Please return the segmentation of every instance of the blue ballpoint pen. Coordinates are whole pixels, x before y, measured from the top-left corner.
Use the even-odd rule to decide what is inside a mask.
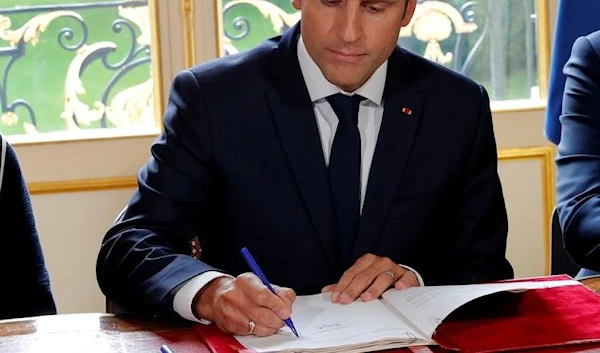
[[[161,353],[173,353],[169,348],[168,346],[164,345],[163,344],[160,348]]]
[[[246,247],[245,247],[241,249],[241,251],[243,257],[254,274],[259,277],[265,286],[267,286],[270,291],[276,295],[277,294],[258,265]],[[290,317],[284,320],[287,325],[298,338],[299,336]]]

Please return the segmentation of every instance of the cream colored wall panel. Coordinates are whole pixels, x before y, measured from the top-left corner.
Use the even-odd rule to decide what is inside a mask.
[[[162,75],[163,91],[166,104],[171,82],[176,73],[185,66],[183,43],[182,34],[182,19],[181,8],[172,0],[158,0],[159,18],[161,26],[160,31],[160,36],[162,52],[162,66],[163,70]]]
[[[542,276],[546,275],[548,255],[546,251],[545,221],[543,196],[544,186],[541,180],[543,176],[542,171],[542,159],[530,159],[501,161],[499,165],[499,172],[503,186],[509,222],[509,231],[507,256],[514,268],[516,277]]]
[[[195,64],[207,61],[218,57],[218,46],[219,48],[218,38],[220,31],[214,30],[221,24],[217,22],[217,16],[221,16],[217,12],[217,8],[218,4],[214,1],[200,0],[183,0],[193,4],[194,15],[191,17],[195,40],[192,48],[194,51]]]
[[[549,15],[549,27],[550,31],[549,34],[551,42],[550,43],[552,46],[552,41],[554,37],[554,33],[556,20],[558,5],[558,1],[560,0],[537,0],[540,1],[547,1],[548,3]]]
[[[550,146],[551,144],[545,137],[543,132],[545,117],[544,119],[545,110],[536,110],[532,111],[508,112],[501,112],[493,113],[493,121],[497,144],[498,149],[517,148],[544,146]]]
[[[155,137],[138,137],[134,138],[70,142],[39,145],[19,145],[15,146],[27,182],[58,181],[99,178],[127,176],[135,175],[141,166],[148,160],[151,144]]]
[[[131,197],[132,189],[106,191],[52,194],[31,196],[39,233],[47,265],[50,275],[52,288],[59,313],[98,312],[105,312],[105,300],[97,284],[95,273],[95,264],[102,238],[119,212]]]

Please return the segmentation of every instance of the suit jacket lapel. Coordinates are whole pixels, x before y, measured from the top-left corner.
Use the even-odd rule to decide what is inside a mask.
[[[338,259],[339,253],[337,231],[335,225],[327,171],[319,133],[312,105],[297,58],[297,40],[299,33],[299,23],[293,28],[288,30],[282,38],[274,56],[273,71],[276,83],[272,90],[267,93],[267,97],[275,125],[278,130],[282,146],[309,216],[318,235],[334,276],[339,274],[339,264]]]
[[[353,251],[353,258],[355,259],[368,252],[372,252],[379,237],[390,207],[411,153],[411,149],[420,119],[423,101],[423,97],[417,92],[411,89],[407,84],[410,73],[406,56],[397,48],[389,60],[384,97],[384,112],[371,167],[365,200],[358,232]]]

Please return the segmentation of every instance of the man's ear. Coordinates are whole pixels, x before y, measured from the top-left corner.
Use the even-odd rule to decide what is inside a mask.
[[[403,19],[402,20],[401,26],[403,27],[407,26],[410,22],[414,14],[417,3],[417,0],[407,0]]]
[[[291,3],[293,7],[297,10],[301,10],[302,6],[302,0],[291,0]]]

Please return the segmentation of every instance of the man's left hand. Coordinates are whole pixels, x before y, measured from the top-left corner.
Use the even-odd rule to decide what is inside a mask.
[[[378,298],[384,291],[393,286],[397,289],[419,286],[419,282],[415,273],[400,266],[387,257],[380,257],[373,254],[365,254],[356,261],[349,269],[345,271],[338,283],[329,285],[323,288],[321,292],[332,292],[332,301],[337,303],[346,304],[354,302],[359,296],[362,301],[369,301]]]

